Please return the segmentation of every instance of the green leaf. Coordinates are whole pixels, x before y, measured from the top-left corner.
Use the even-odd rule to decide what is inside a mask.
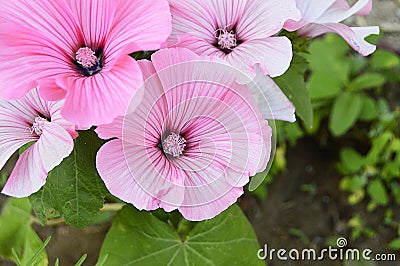
[[[364,157],[359,154],[358,152],[353,149],[349,148],[345,148],[340,151],[341,163],[351,172],[349,173],[354,173],[358,171],[364,166],[365,162],[365,161]]]
[[[346,59],[345,55],[350,49],[346,42],[338,36],[334,35],[328,35],[322,39],[318,39],[313,41],[310,46],[310,68],[313,73],[324,74],[327,76],[329,76],[342,84],[346,84],[348,82],[351,70],[352,62]]]
[[[31,202],[36,214],[43,224],[47,219],[52,218],[55,212],[63,216],[66,222],[74,227],[81,228],[87,226],[103,205],[106,192],[105,187],[96,170],[95,163],[95,157],[98,150],[103,143],[92,130],[88,131],[83,131],[79,132],[79,136],[75,141],[74,151],[57,167],[52,170],[49,174],[45,185],[40,191],[30,196]]]
[[[169,224],[159,220],[148,212],[140,212],[128,205],[116,214],[111,228],[107,234],[100,253],[99,262],[109,255],[105,265],[202,265],[265,265],[256,257],[259,246],[255,235],[249,223],[239,207],[235,205],[213,219],[200,222],[190,231],[183,241],[178,234]]]
[[[332,98],[336,96],[340,93],[342,89],[342,85],[340,81],[337,80],[334,76],[323,73],[314,72],[311,76],[308,82],[308,86],[310,94],[311,99],[315,100]]]
[[[348,85],[348,89],[353,91],[358,90],[376,88],[382,86],[386,81],[385,76],[378,73],[368,72],[361,75],[356,78]]]
[[[395,67],[400,66],[400,60],[398,56],[388,51],[382,50],[378,50],[371,56],[370,65],[372,69],[390,69]]]
[[[340,189],[343,190],[355,193],[358,191],[359,191],[366,185],[367,181],[367,179],[363,177],[357,176],[354,176],[350,177],[345,177],[341,180],[340,185]]]
[[[0,256],[3,256],[12,259],[17,262],[20,261],[20,265],[28,265],[29,260],[34,260],[37,265],[47,265],[48,263],[47,255],[44,249],[41,249],[42,245],[42,242],[35,232],[31,227],[31,206],[28,199],[22,199],[10,198],[4,207],[0,217]]]
[[[378,112],[375,100],[368,96],[363,94],[361,94],[362,104],[362,108],[361,113],[359,119],[365,121],[372,121],[372,120],[377,118],[378,116]]]
[[[303,120],[308,127],[312,127],[313,117],[313,113],[311,101],[305,82],[305,72],[308,66],[307,62],[305,58],[299,55],[295,55],[292,61],[292,63],[288,71],[283,75],[279,77],[275,78],[275,81],[286,95],[292,102],[295,106],[297,115]]]
[[[395,238],[397,239],[392,240],[388,245],[389,248],[393,249],[400,250],[400,238]]]
[[[35,141],[30,141],[32,142],[29,142],[23,145],[19,150],[19,155],[20,155],[35,143]]]
[[[393,134],[390,132],[384,132],[384,133],[380,135],[372,140],[372,146],[366,157],[366,163],[369,165],[374,165],[380,161],[382,152],[384,151],[389,142],[393,137]]]
[[[388,197],[387,192],[384,186],[380,180],[373,180],[369,185],[367,191],[372,200],[379,204],[384,206],[385,205],[387,204],[389,200]]]
[[[84,254],[78,261],[75,265],[76,266],[81,266],[85,261],[87,257],[87,254]]]
[[[330,117],[329,126],[330,130],[335,137],[341,136],[345,133],[354,125],[358,118],[361,112],[362,108],[362,102],[361,98],[356,95],[349,92],[346,92],[337,97],[334,103],[332,112]]]

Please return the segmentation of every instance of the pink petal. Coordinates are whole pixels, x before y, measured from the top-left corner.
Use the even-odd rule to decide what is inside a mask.
[[[379,34],[379,27],[349,27],[343,24],[337,23],[326,23],[324,24],[310,24],[306,26],[299,31],[299,34],[314,37],[316,37],[325,33],[331,32],[339,34],[351,47],[362,55],[366,56],[372,53],[376,50],[376,46],[369,43],[365,40],[366,37],[373,34]]]
[[[291,122],[296,122],[295,113],[295,107],[272,79],[267,76],[263,75],[257,67],[257,73],[255,78],[252,82],[247,85],[250,90],[257,103],[257,105],[263,115],[264,119],[273,119],[286,121]]]
[[[170,165],[159,151],[152,154],[147,154],[143,147],[134,147],[127,143],[120,140],[114,140],[105,144],[99,151],[97,157],[97,168],[107,188],[112,194],[129,203],[131,203],[138,209],[152,210],[161,207],[167,211],[171,211],[177,208],[181,203],[183,199],[183,186],[172,182],[171,178],[176,178],[178,182],[184,178],[177,178],[175,169]]]
[[[96,49],[105,42],[106,38],[110,31],[114,17],[116,8],[115,1],[103,0],[87,0],[83,1],[79,0],[66,0],[70,8],[72,13],[74,14],[79,25],[82,30],[84,38],[84,46],[88,46],[92,49]]]
[[[169,0],[171,11],[173,17],[172,24],[173,28],[171,36],[171,41],[175,40],[178,35],[189,33],[200,39],[207,41],[209,44],[215,41],[215,31],[218,28],[216,14],[216,10],[212,7],[213,1]],[[219,19],[224,20],[228,20],[222,17],[218,14]],[[231,24],[235,21],[223,21],[229,24]],[[217,6],[219,2],[214,2]],[[235,6],[239,8],[239,5]],[[224,25],[223,27],[228,25]]]
[[[238,37],[243,41],[266,38],[278,33],[282,28],[287,19],[298,20],[302,17],[296,5],[296,0],[256,0],[254,1],[248,1],[242,15],[238,20],[237,31]]]
[[[7,24],[0,24],[0,35],[3,39],[0,43],[0,65],[1,69],[0,74],[0,81],[3,86],[1,92],[1,97],[8,99],[13,99],[20,98],[30,89],[39,85],[38,80],[57,75],[61,73],[74,73],[70,66],[70,60],[62,49],[58,50],[51,48],[54,44],[48,42],[44,37],[32,30],[23,28],[16,24]],[[13,28],[13,32],[8,32],[9,28]],[[43,87],[49,87],[44,82]]]
[[[60,126],[54,123],[46,123],[42,134],[36,143],[34,144],[23,153],[18,160],[7,182],[2,191],[4,194],[15,197],[26,197],[38,191],[45,183],[48,172],[61,163],[62,160],[70,154],[73,148],[73,140],[67,131]]]
[[[113,22],[107,41],[105,49],[105,53],[111,62],[122,53],[128,54],[137,51],[146,51],[159,49],[169,36],[172,30],[170,9],[167,0],[150,0],[146,1],[136,0],[117,0]]]
[[[122,127],[123,129],[124,117],[120,116],[116,118],[115,118],[113,122],[109,124],[105,124],[97,127],[95,131],[98,135],[101,138],[106,140],[108,139],[117,138],[122,139],[123,132]]]
[[[282,75],[289,68],[292,57],[292,46],[290,40],[285,37],[270,37],[268,38],[248,41],[236,47],[226,58],[227,61],[237,68],[242,70],[251,77],[255,77],[255,65],[259,64],[261,71],[265,74],[274,77]]]
[[[319,18],[314,22],[321,23],[338,23],[346,19],[355,14],[368,15],[372,9],[372,0],[358,0],[351,8],[342,1],[338,1],[333,5]]]
[[[52,45],[47,47],[59,47],[67,51],[76,51],[79,44],[82,38],[81,32],[76,22],[76,19],[74,15],[66,4],[64,0],[46,0],[42,1],[20,0],[16,0],[12,1],[1,1],[0,5],[0,9],[2,17],[9,22],[19,25],[27,30],[32,34],[32,37],[24,41],[33,41],[42,43],[51,40]],[[11,27],[6,31],[10,38],[14,35],[15,27]],[[41,36],[43,40],[39,40],[39,36]]]
[[[66,95],[66,90],[62,88],[57,84],[56,79],[52,79],[50,78],[48,79],[42,79],[38,81],[39,92],[41,97],[47,100],[52,101],[56,101],[64,99]]]
[[[124,157],[123,145],[121,140],[114,140],[107,143],[101,147],[97,154],[96,163],[97,169],[108,190],[114,195],[126,202],[132,203],[137,209],[153,210],[158,208],[158,201],[140,187],[135,181]]]
[[[323,14],[324,14],[329,7],[337,0],[325,0],[321,1],[309,0],[296,0],[298,9],[300,10],[301,16],[301,20],[291,19],[285,23],[284,27],[286,30],[293,31],[297,30],[307,24],[307,23],[314,22]]]
[[[125,113],[128,104],[132,97],[136,97],[139,102],[142,96],[139,87],[142,82],[142,77],[140,69],[136,61],[128,56],[122,56],[110,71],[103,71],[93,76],[87,77],[71,77],[59,82],[63,82],[62,87],[68,89],[65,105],[62,111],[62,115],[67,119],[77,124],[78,128],[83,129],[89,128],[93,125],[107,124],[112,122],[114,118]]]
[[[143,80],[146,80],[156,73],[156,71],[151,61],[147,60],[139,60],[138,63],[142,72],[143,78]]]
[[[215,194],[214,188],[210,186],[208,192],[205,188],[200,191],[192,191],[188,190],[185,195],[184,203],[189,203],[179,207],[179,210],[185,218],[185,219],[193,221],[200,221],[213,218],[225,210],[230,206],[236,202],[239,197],[243,194],[243,188],[238,188],[234,187],[226,191],[226,194],[205,204],[194,206],[190,204],[193,201],[197,201],[198,198],[206,199]]]

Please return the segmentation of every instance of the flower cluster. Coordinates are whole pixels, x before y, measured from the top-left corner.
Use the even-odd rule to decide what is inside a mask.
[[[0,148],[0,167],[4,166],[10,156],[21,147],[25,146],[2,192],[15,197],[25,197],[39,190],[45,183],[47,174],[71,153],[78,130],[85,130],[95,126],[99,137],[108,141],[97,154],[97,169],[107,188],[114,195],[140,209],[151,210],[162,208],[167,211],[178,210],[189,220],[202,220],[214,217],[236,201],[251,177],[266,169],[272,148],[271,128],[266,119],[277,119],[295,122],[294,107],[271,78],[284,74],[290,66],[293,54],[291,40],[278,34],[284,30],[297,31],[300,36],[315,37],[327,32],[337,32],[357,51],[363,55],[371,54],[376,47],[363,40],[367,35],[379,33],[377,27],[350,27],[338,23],[355,13],[365,15],[371,10],[372,0],[360,0],[351,8],[345,0],[147,0],[13,0],[0,2]],[[130,53],[159,50],[152,55],[151,60],[135,60]]]

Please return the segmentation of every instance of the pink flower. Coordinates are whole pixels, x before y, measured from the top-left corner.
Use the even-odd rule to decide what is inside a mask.
[[[4,99],[14,99],[22,97],[30,88],[38,86],[40,95],[48,100],[66,99],[62,112],[63,116],[83,128],[102,123],[109,123],[119,115],[123,115],[130,99],[142,82],[142,77],[138,63],[127,54],[137,51],[158,49],[167,39],[171,31],[171,18],[167,0],[42,0],[38,1],[26,0],[0,1],[0,15],[7,23],[0,23],[0,97]]]
[[[322,0],[318,1],[312,0],[297,0],[297,4],[302,14],[302,19],[299,21],[290,20],[286,22],[284,28],[290,31],[298,30],[299,36],[305,36],[316,37],[325,33],[331,32],[339,34],[351,47],[362,55],[366,56],[374,52],[376,48],[376,46],[369,43],[364,39],[371,34],[379,34],[379,27],[375,26],[371,27],[349,27],[340,23],[342,21],[355,14],[362,15],[368,15],[372,8],[372,0],[360,0],[351,7],[349,5],[346,0]]]
[[[172,35],[169,41],[170,46],[188,48],[200,55],[213,56],[223,58],[234,66],[247,72],[250,76],[254,77],[256,71],[254,66],[259,65],[262,72],[271,76],[280,76],[289,68],[292,57],[292,49],[291,42],[285,37],[271,37],[281,30],[286,20],[291,19],[296,20],[300,19],[300,13],[296,7],[295,0],[177,0],[169,0],[173,21],[173,28]]]
[[[160,207],[168,211],[178,209],[186,219],[193,220],[210,219],[229,207],[243,192],[243,186],[249,181],[249,177],[265,169],[270,156],[271,146],[271,129],[263,118],[248,88],[237,83],[231,67],[227,63],[221,64],[198,56],[189,50],[181,48],[162,49],[152,56],[152,62],[146,60],[138,61],[147,80],[144,85],[145,95],[142,103],[132,102],[134,111],[129,110],[124,118],[117,119],[112,124],[99,126],[96,131],[102,139],[116,138],[106,143],[99,151],[97,157],[97,168],[110,193],[140,209],[153,210]]]
[[[39,95],[37,89],[33,89],[21,99],[8,101],[0,100],[0,170],[14,152],[24,145],[33,142],[35,143],[21,154],[9,178],[2,191],[5,194],[16,197],[26,197],[39,190],[44,184],[49,171],[61,163],[62,160],[70,154],[73,148],[73,138],[77,137],[74,124],[67,121],[61,116],[62,101],[54,102],[45,101]]]

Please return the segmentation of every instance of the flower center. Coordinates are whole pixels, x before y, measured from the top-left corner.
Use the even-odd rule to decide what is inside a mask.
[[[35,118],[31,128],[30,127],[30,132],[31,134],[35,133],[37,136],[41,136],[42,135],[45,123],[46,121],[47,123],[47,119],[43,118],[39,116]]]
[[[224,29],[218,29],[217,32],[218,36],[216,36],[217,40],[218,40],[217,45],[220,49],[226,52],[227,51],[229,52],[233,50],[238,44],[237,36],[233,30],[228,31],[225,27]]]
[[[178,157],[183,154],[184,149],[185,151],[186,144],[186,140],[178,134],[171,132],[162,142],[162,149],[166,155],[167,154],[171,155],[174,157]]]
[[[103,66],[103,62],[102,53],[98,53],[94,52],[91,48],[87,47],[80,47],[76,53],[75,60],[76,65],[78,66],[78,70],[85,76],[91,76],[98,73],[102,70]]]

